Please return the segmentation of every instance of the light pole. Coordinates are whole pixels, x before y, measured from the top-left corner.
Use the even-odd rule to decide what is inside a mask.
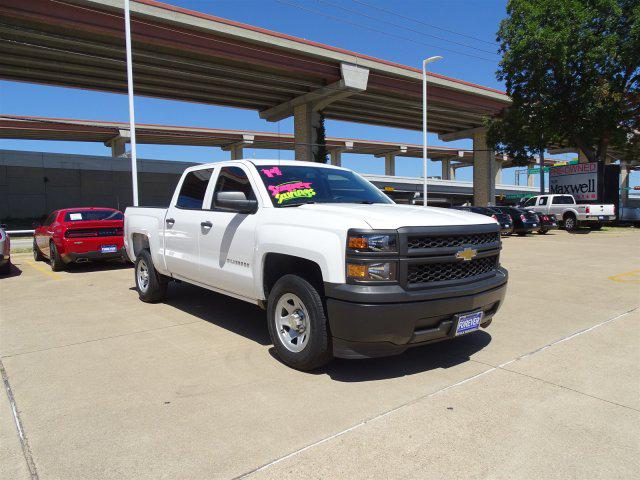
[[[132,69],[131,33],[130,24],[129,0],[124,0],[125,28],[126,55],[127,63],[128,102],[129,106],[130,133],[131,153],[132,184],[133,198],[133,206],[139,206],[138,195],[137,155],[136,148],[135,121],[134,108],[133,76]]]
[[[422,65],[423,96],[423,206],[427,207],[427,133],[427,81],[426,74],[427,64],[442,59],[442,56],[433,56],[423,60]]]

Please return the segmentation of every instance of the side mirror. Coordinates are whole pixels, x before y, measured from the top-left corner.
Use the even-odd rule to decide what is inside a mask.
[[[5,224],[0,224],[0,229],[6,230],[7,229],[7,225]]]
[[[215,201],[215,206],[221,208],[231,211],[246,214],[252,214],[256,212],[259,203],[255,199],[249,200],[243,192],[237,191],[231,191],[229,192],[220,192],[216,194]]]

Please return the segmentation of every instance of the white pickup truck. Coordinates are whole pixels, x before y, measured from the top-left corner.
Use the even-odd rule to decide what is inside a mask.
[[[573,196],[565,194],[550,194],[531,197],[522,203],[522,208],[533,211],[537,213],[550,214],[555,214],[558,220],[563,222],[564,226],[567,231],[574,231],[582,225],[587,225],[593,230],[597,230],[601,229],[604,222],[615,220],[615,206],[612,204],[577,204]]]
[[[280,359],[289,366],[303,370],[315,369],[336,357],[357,358],[398,354],[410,347],[455,337],[488,326],[504,299],[508,272],[498,263],[501,246],[499,226],[491,217],[448,209],[396,205],[372,184],[348,169],[297,161],[259,160],[240,160],[194,166],[183,172],[168,209],[136,207],[126,208],[124,234],[128,257],[135,262],[135,282],[141,300],[151,302],[163,299],[169,279],[183,281],[265,307],[270,335]]]

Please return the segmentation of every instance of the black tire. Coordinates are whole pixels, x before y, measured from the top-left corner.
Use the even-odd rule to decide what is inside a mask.
[[[549,230],[544,228],[539,230],[538,229],[538,233],[542,235],[543,235],[547,234]]]
[[[0,267],[0,275],[7,275],[10,273],[11,269],[11,264],[10,260],[1,266]]]
[[[34,261],[38,262],[39,261],[43,261],[44,257],[41,252],[37,245],[37,244],[34,238],[33,243],[33,253]]]
[[[322,299],[316,288],[304,279],[295,275],[285,275],[278,280],[270,291],[267,308],[267,317],[270,336],[278,355],[282,362],[294,369],[308,371],[316,369],[330,362],[333,358],[331,337]],[[285,335],[285,330],[280,328],[277,323],[283,312],[276,312],[279,301],[286,295],[290,296],[292,294],[299,299],[308,313],[308,318],[305,322],[308,326],[306,343],[301,351],[295,352],[287,347],[280,335]]]
[[[603,225],[600,223],[597,223],[589,225],[589,228],[593,231],[598,231],[602,229]]]
[[[167,289],[168,282],[168,278],[158,273],[154,267],[150,252],[147,250],[141,250],[136,259],[134,274],[136,285],[140,300],[149,303],[157,302],[165,298]],[[139,273],[146,268],[147,276],[146,275],[147,282],[145,286],[144,282],[144,275]]]
[[[63,261],[58,252],[54,242],[50,242],[50,262],[51,270],[55,272],[59,271],[64,270],[65,266]]]
[[[578,229],[578,223],[576,217],[572,214],[567,214],[564,218],[564,226],[565,230],[569,232],[574,231]]]

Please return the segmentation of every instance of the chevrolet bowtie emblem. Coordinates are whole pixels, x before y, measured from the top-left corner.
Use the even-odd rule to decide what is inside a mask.
[[[477,255],[477,251],[468,247],[462,250],[461,250],[456,253],[456,258],[461,259],[465,261],[471,261]]]

